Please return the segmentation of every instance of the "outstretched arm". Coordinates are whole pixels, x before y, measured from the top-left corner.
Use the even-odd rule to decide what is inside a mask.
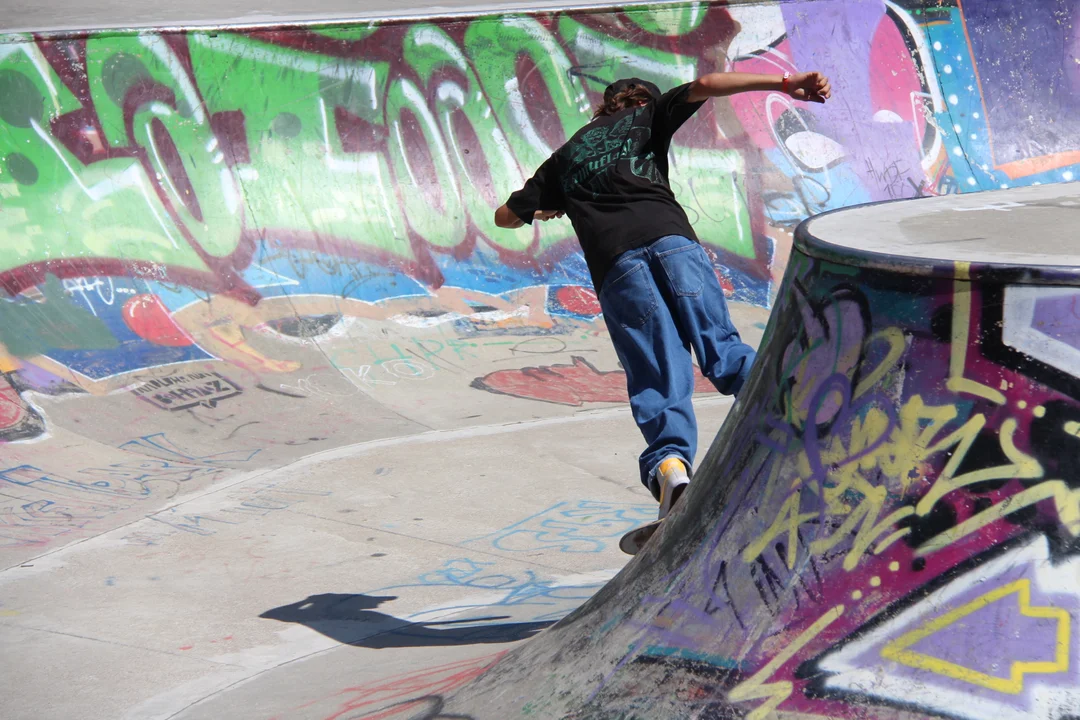
[[[783,75],[769,75],[733,72],[718,72],[703,76],[692,83],[687,100],[689,102],[700,102],[712,97],[725,96],[748,91],[771,91],[784,92],[795,99],[814,102],[823,103],[831,97],[831,86],[827,77],[819,72],[795,73],[785,79]]]

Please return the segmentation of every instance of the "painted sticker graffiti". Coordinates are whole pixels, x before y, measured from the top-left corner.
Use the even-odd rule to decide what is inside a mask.
[[[133,394],[159,408],[174,412],[200,406],[213,409],[220,402],[240,395],[242,391],[238,385],[216,372],[198,372],[182,375],[175,375],[149,381],[132,390]]]

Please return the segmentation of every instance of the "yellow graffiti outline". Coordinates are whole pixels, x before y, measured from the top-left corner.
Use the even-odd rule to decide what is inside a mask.
[[[930,513],[937,502],[950,493],[976,483],[994,480],[1021,479],[1039,479],[1043,477],[1044,471],[1039,461],[1017,449],[1014,438],[1020,423],[1013,417],[1003,421],[998,434],[1000,448],[1010,463],[966,473],[956,476],[956,472],[966,458],[971,448],[986,424],[985,416],[980,414],[973,417],[959,429],[928,449],[926,456],[955,447],[955,451],[931,489],[917,504],[916,511],[921,517]]]
[[[1030,580],[1022,579],[992,591],[917,628],[886,644],[881,653],[882,657],[904,665],[1006,694],[1018,694],[1023,691],[1025,674],[1057,674],[1069,671],[1069,651],[1071,636],[1071,618],[1067,610],[1051,607],[1032,607]],[[1011,595],[1017,595],[1020,614],[1025,617],[1040,619],[1056,619],[1058,623],[1055,661],[1024,662],[1018,661],[1012,663],[1009,678],[999,678],[938,658],[910,650],[912,646],[970,615]]]
[[[801,511],[801,491],[804,486],[820,499],[828,516],[845,516],[841,527],[826,537],[815,538],[807,549],[814,554],[833,549],[854,533],[855,537],[843,563],[846,570],[853,570],[870,548],[878,555],[911,532],[911,528],[890,529],[909,515],[926,516],[948,494],[977,483],[1015,479],[1025,481],[1042,480],[1046,473],[1040,462],[1017,447],[1018,419],[1004,419],[996,436],[1007,463],[958,474],[975,443],[988,424],[986,414],[975,414],[951,433],[946,428],[959,415],[956,405],[928,405],[916,394],[899,409],[898,422],[885,442],[854,462],[847,461],[874,442],[883,420],[872,408],[864,417],[854,418],[847,446],[836,436],[819,452],[833,485],[819,481],[803,486],[812,471],[805,449],[794,458],[796,478],[790,483],[787,496],[766,530],[742,550],[742,559],[750,564],[778,537],[788,536],[783,561],[793,570],[798,558],[799,528],[822,513]],[[918,556],[926,556],[979,531],[1007,515],[1045,500],[1054,500],[1061,524],[1075,537],[1080,536],[1080,491],[1074,491],[1059,480],[1045,480],[939,534],[916,551]],[[1002,405],[1007,401],[1001,392],[964,377],[972,317],[970,263],[958,263],[954,291],[951,356],[947,386],[952,392],[972,394]],[[901,508],[879,521],[887,496],[884,487],[871,484],[863,473],[876,467],[888,478],[899,482],[906,493],[923,463],[938,453],[947,453],[947,460],[927,493],[912,507]],[[880,383],[906,349],[906,339],[900,328],[887,328],[871,336],[862,347],[884,339],[890,344],[886,358],[855,386],[853,398],[864,394]],[[771,471],[764,504],[772,502],[781,486],[780,462]],[[1065,432],[1080,437],[1080,423],[1069,422],[1064,425]],[[847,493],[856,492],[864,498],[852,508]],[[807,356],[811,348],[792,364],[793,368]]]
[[[785,501],[772,524],[759,539],[747,546],[742,553],[742,559],[747,563],[753,562],[775,538],[787,532],[788,538],[785,561],[789,569],[793,569],[797,558],[798,536],[799,528],[808,521],[818,517],[818,513],[799,513],[802,489],[800,486]]]
[[[1007,515],[1045,500],[1053,499],[1061,522],[1074,537],[1080,536],[1080,491],[1073,491],[1061,480],[1048,480],[1010,497],[997,504],[936,536],[918,549],[916,555],[925,556],[949,546],[963,538],[975,533]]]
[[[881,535],[885,534],[898,522],[914,514],[914,509],[909,506],[903,506],[879,521],[878,517],[884,505],[888,491],[883,487],[875,487],[872,493],[867,493],[866,497],[848,516],[840,527],[836,529],[828,536],[814,540],[810,545],[809,550],[811,554],[822,555],[850,538],[851,534],[856,533],[851,548],[844,557],[843,566],[848,572],[855,569],[863,556]],[[792,564],[788,569],[794,569]]]
[[[907,527],[899,530],[893,533],[880,542],[875,545],[874,554],[879,555],[883,553],[894,544],[903,538],[911,534],[911,528]]]
[[[970,262],[956,262],[956,278],[953,285],[953,308],[951,354],[950,359],[950,376],[947,382],[947,387],[951,392],[972,394],[1000,405],[1006,404],[1006,399],[1003,393],[973,380],[964,377],[970,333],[971,307]]]
[[[872,545],[877,555],[911,531],[908,527],[891,532],[892,525],[910,515],[926,516],[946,495],[976,483],[999,480],[1041,480],[1046,472],[1037,459],[1022,452],[1014,441],[1020,425],[1016,418],[1004,419],[997,434],[999,446],[1008,461],[1003,465],[957,474],[987,424],[986,415],[978,414],[940,439],[934,439],[957,414],[955,406],[926,405],[917,394],[899,412],[899,423],[886,443],[854,464],[844,460],[868,445],[879,430],[872,411],[864,421],[854,420],[849,448],[836,438],[821,454],[823,463],[834,467],[828,473],[839,481],[833,486],[802,485],[811,472],[805,450],[796,457],[798,477],[768,528],[743,550],[742,559],[749,564],[779,536],[788,535],[784,563],[792,570],[797,562],[799,528],[819,516],[817,512],[801,512],[800,494],[803,488],[820,497],[831,516],[846,516],[842,525],[828,536],[815,539],[808,548],[811,553],[827,552],[855,533],[853,543],[844,560],[844,569],[853,570]],[[1080,491],[1073,492],[1059,482],[1046,481],[978,514],[933,539],[918,552],[926,555],[981,529],[1012,512],[1047,499],[1054,499],[1063,525],[1075,536],[1080,536]],[[949,459],[931,487],[915,506],[904,506],[879,521],[887,496],[886,488],[869,483],[859,470],[877,466],[889,477],[907,485],[918,464],[939,453],[949,453]],[[864,497],[854,508],[843,502],[844,493],[850,490]],[[769,499],[780,484],[770,478]]]
[[[746,720],[763,720],[782,703],[790,697],[794,689],[793,683],[786,681],[768,683],[764,682],[845,613],[845,605],[836,605],[802,633],[788,646],[750,678],[736,686],[729,692],[728,699],[733,702],[745,702],[755,700],[767,700],[764,704],[754,709],[746,716]]]

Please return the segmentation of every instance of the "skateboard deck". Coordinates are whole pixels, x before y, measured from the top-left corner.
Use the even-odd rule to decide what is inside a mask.
[[[629,555],[635,555],[639,553],[659,528],[663,521],[659,519],[633,529],[625,534],[621,539],[619,543],[620,550]]]

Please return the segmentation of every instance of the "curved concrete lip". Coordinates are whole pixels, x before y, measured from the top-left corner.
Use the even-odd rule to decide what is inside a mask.
[[[801,223],[796,231],[796,244],[810,256],[848,265],[880,267],[915,275],[994,275],[1032,282],[1055,283],[1070,277],[1074,284],[1080,272],[1080,182],[986,192],[874,203],[825,213]]]
[[[512,0],[502,3],[481,0],[322,0],[316,9],[305,12],[288,0],[234,0],[226,4],[209,0],[190,0],[186,3],[169,5],[149,0],[84,0],[53,0],[46,3],[27,3],[0,16],[0,33],[31,32],[59,33],[138,28],[240,28],[287,25],[320,25],[377,20],[382,22],[403,19],[502,14],[514,11],[525,12],[587,8],[602,9],[614,7],[612,0]],[[676,3],[680,0],[663,0],[660,4]]]

